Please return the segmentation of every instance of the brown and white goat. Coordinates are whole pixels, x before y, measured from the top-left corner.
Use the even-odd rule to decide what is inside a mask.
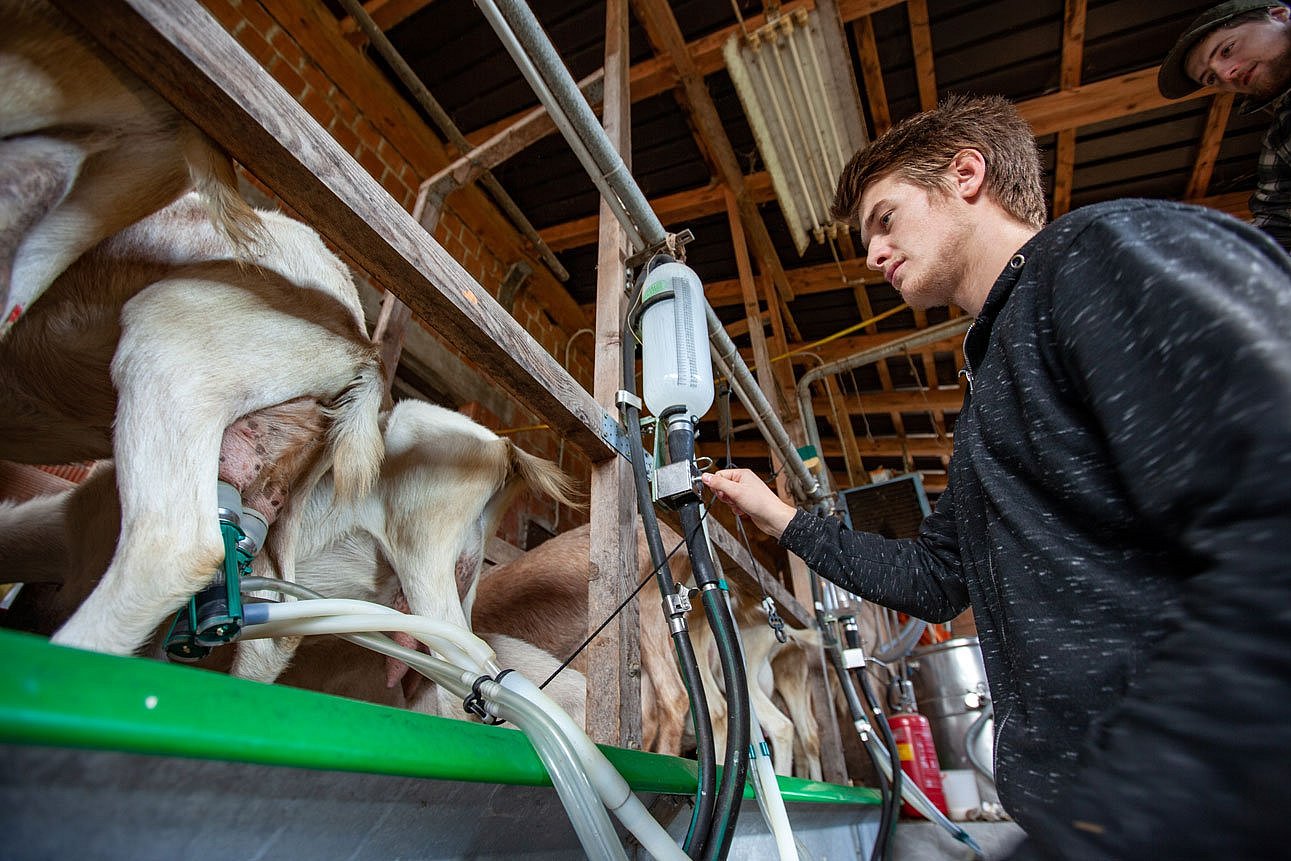
[[[511,634],[562,658],[570,656],[587,636],[587,588],[590,560],[590,527],[585,524],[554,537],[516,559],[489,570],[481,579],[472,617],[475,630]],[[689,705],[685,689],[678,674],[670,634],[657,600],[643,600],[640,610],[640,642],[643,726],[643,749],[677,756],[682,750],[682,735],[689,720]],[[636,576],[638,580],[650,574],[653,569],[643,532],[638,528]],[[674,579],[682,583],[690,577],[689,564],[683,548],[670,562]],[[661,523],[661,531],[666,549],[671,551],[682,539]],[[581,654],[570,666],[585,669],[585,657]],[[649,583],[644,594],[659,594]]]
[[[215,512],[217,478],[238,484],[244,498],[272,519],[296,481],[298,494],[330,466],[337,495],[350,500],[364,495],[378,474],[383,449],[378,417],[384,390],[378,353],[367,336],[355,286],[348,270],[309,227],[277,213],[260,213],[264,233],[249,261],[234,260],[238,249],[212,225],[196,195],[188,195],[87,252],[55,281],[41,302],[22,316],[0,344],[0,457],[30,463],[54,463],[113,457],[122,510],[121,537],[102,581],[55,637],[59,643],[124,654],[141,646],[161,619],[209,581],[224,554]],[[285,572],[291,572],[290,524],[270,533]],[[286,426],[286,435],[267,435],[264,423]]]
[[[260,226],[253,210],[238,196],[231,161],[206,137],[57,9],[42,0],[0,0],[0,300],[0,338],[70,264],[99,242],[169,204],[190,189],[196,187],[225,236],[241,249],[252,244]]]

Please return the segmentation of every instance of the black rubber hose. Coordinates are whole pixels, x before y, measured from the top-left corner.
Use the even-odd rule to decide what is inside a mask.
[[[724,859],[728,852],[740,810],[749,761],[750,709],[747,678],[730,609],[721,591],[721,586],[702,528],[699,502],[692,502],[681,507],[679,514],[686,540],[696,585],[700,588],[705,611],[717,647],[728,700],[727,743],[714,820],[704,859]],[[691,462],[694,452],[694,429],[688,422],[679,422],[668,428],[668,444],[671,463]]]
[[[889,838],[895,830],[900,814],[902,802],[902,786],[904,778],[899,752],[886,717],[879,704],[863,668],[858,668],[853,670],[865,699],[869,706],[873,715],[871,723],[877,727],[889,754],[892,772],[890,789],[892,797],[890,820],[886,825]]]
[[[704,689],[684,616],[680,616],[681,629],[671,632],[681,676],[689,696],[697,747],[697,789],[690,827],[682,847],[692,859],[700,859],[705,848],[707,836],[712,827],[717,789],[714,738]],[[650,492],[641,435],[640,414],[636,406],[625,401],[620,406],[620,413],[627,432],[639,512],[661,596],[667,606],[675,591]],[[630,323],[625,322],[621,335],[624,391],[635,396],[636,341],[630,330]],[[629,307],[634,308],[650,266],[642,270],[644,276],[637,280]]]

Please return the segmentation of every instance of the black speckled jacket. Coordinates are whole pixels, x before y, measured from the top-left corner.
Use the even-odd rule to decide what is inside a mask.
[[[931,621],[946,621],[972,605],[995,705],[996,768],[1001,800],[1031,836],[1017,857],[1162,859],[1291,857],[1284,825],[1291,768],[1291,262],[1270,239],[1236,220],[1194,206],[1135,200],[1100,204],[1075,211],[1038,233],[1000,275],[964,344],[972,387],[957,422],[949,485],[917,539],[898,541],[846,530],[836,521],[799,511],[780,542],[826,577],[865,598]]]

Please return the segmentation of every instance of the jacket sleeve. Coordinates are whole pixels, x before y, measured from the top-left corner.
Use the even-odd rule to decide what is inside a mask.
[[[873,534],[848,529],[837,519],[799,511],[781,536],[779,543],[824,577],[859,597],[930,622],[949,621],[968,607],[969,600],[959,563],[953,509],[953,486],[948,486],[938,501],[936,511],[924,520],[918,538],[892,540]]]
[[[1291,565],[1286,557],[1291,538],[1291,263],[1273,243],[1239,222],[1191,207],[1146,207],[1094,223],[1079,236],[1054,286],[1055,345],[1076,392],[1104,433],[1110,462],[1136,511],[1136,523],[1178,577],[1181,599],[1169,630],[1133,674],[1123,701],[1097,719],[1081,750],[1078,775],[1030,829],[1030,838],[1014,858],[1285,858],[1285,771],[1291,755]]]

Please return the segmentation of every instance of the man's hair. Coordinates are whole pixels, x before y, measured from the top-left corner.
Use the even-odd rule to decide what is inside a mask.
[[[1039,229],[1046,223],[1046,212],[1039,156],[1032,130],[1011,102],[1001,97],[949,95],[936,108],[905,119],[855,154],[840,177],[830,213],[837,220],[854,224],[861,215],[858,211],[864,191],[872,184],[891,175],[933,192],[947,194],[952,190],[946,172],[958,151],[973,148],[982,154],[986,167],[983,189],[1016,220]]]

